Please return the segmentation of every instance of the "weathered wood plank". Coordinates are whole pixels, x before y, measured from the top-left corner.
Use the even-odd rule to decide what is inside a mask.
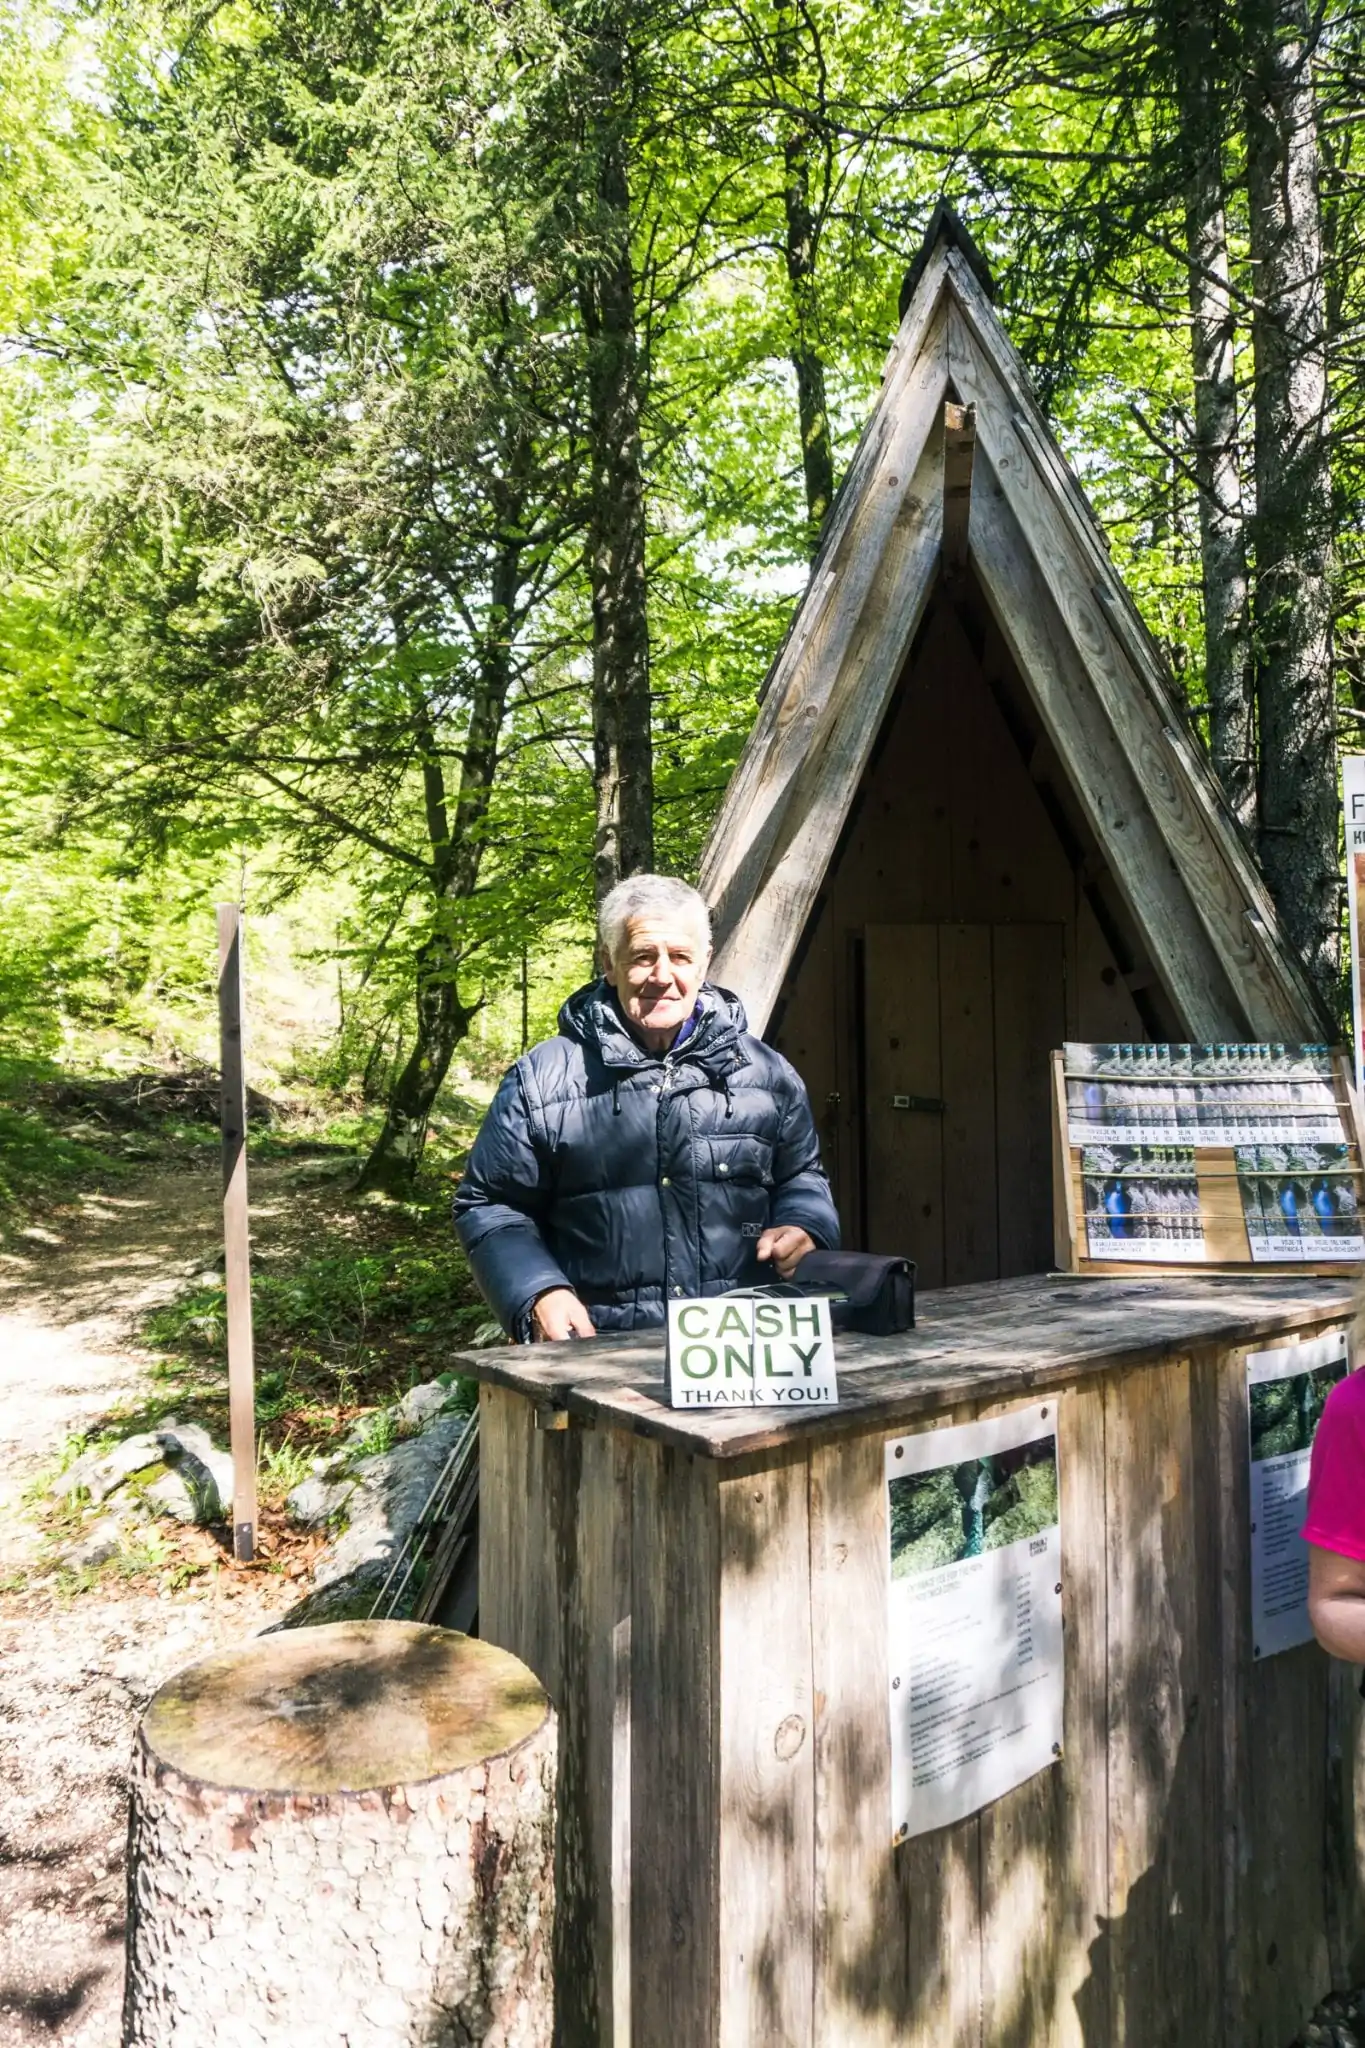
[[[887,1648],[887,1586],[889,1562],[883,1436],[870,1434],[834,1446],[817,1444],[810,1453],[810,1585],[814,1704],[815,1844],[814,2048],[893,2048],[903,2040],[902,2021],[908,2002],[899,1895],[891,1849],[891,1802]]]
[[[926,1289],[943,1285],[945,1277],[943,1180],[944,1147],[942,1114],[931,1110],[895,1111],[891,1100],[897,1093],[936,1102],[943,1094],[939,999],[938,929],[929,925],[875,925],[864,932],[868,1250],[912,1256],[917,1261],[919,1284]]]
[[[1050,1051],[1061,1042],[1065,981],[1065,931],[1060,924],[995,925],[992,932],[998,1228],[999,1271],[1006,1276],[1045,1271],[1052,1254],[1051,1208],[1053,1191]]]
[[[1058,610],[1003,480],[1025,461],[983,437],[977,455],[972,554],[982,588],[1046,732],[1153,961],[1158,963],[1174,1011],[1193,1040],[1242,1037],[1250,1023],[1232,982],[1207,937],[1184,877],[1177,872],[1133,761],[1118,744],[1076,647],[1073,627]]]
[[[839,1338],[841,1406],[818,1416],[796,1419],[763,1408],[714,1416],[669,1410],[665,1400],[663,1344],[660,1336],[457,1353],[459,1370],[585,1417],[719,1460],[747,1456],[797,1440],[808,1442],[903,1426],[967,1400],[984,1400],[1072,1381],[1102,1370],[1158,1363],[1191,1344],[1234,1344],[1313,1332],[1349,1314],[1354,1292],[1349,1277],[1257,1276],[1094,1277],[1036,1276],[944,1291],[921,1300],[919,1328],[891,1338]]]
[[[1199,1488],[1217,1479],[1212,1459],[1196,1457],[1192,1426],[1191,1363],[1186,1357],[1152,1372],[1115,1375],[1105,1382],[1109,1835],[1110,1905],[1106,1944],[1111,1998],[1110,2041],[1118,2048],[1185,2048],[1197,2017],[1207,2048],[1223,2042],[1220,1971],[1222,1896],[1208,1830],[1217,1828],[1221,1785],[1216,1694],[1218,1654],[1218,1559],[1210,1556]]]
[[[814,1779],[808,1458],[801,1452],[720,1481],[720,1806],[719,1881],[721,1902],[719,2043],[725,2048],[745,2048],[757,2041],[782,2042],[785,2048],[811,2048],[813,2024],[814,1868]]]
[[[719,1724],[721,1676],[719,1646],[720,1557],[717,1465],[647,1440],[636,1444],[632,1461],[631,1780],[631,2011],[633,2048],[704,2047],[719,2040],[719,1847],[721,1831]]]
[[[945,1278],[949,1286],[999,1274],[994,1012],[991,931],[985,925],[946,925],[939,932],[939,999],[942,1033]]]
[[[944,406],[944,494],[942,556],[945,576],[951,577],[961,572],[967,561],[976,422],[974,408],[949,401]]]
[[[561,2048],[630,2048],[629,1861],[629,1667],[621,1668],[621,1631],[631,1629],[631,1528],[633,1439],[619,1430],[574,1428],[566,1432],[560,1455],[555,1564],[561,1614],[561,1693],[556,1850],[556,2038]]]
[[[763,1030],[812,904],[928,598],[940,541],[942,445],[932,434],[946,378],[942,333],[936,328],[927,339],[848,534],[848,560],[801,652],[798,668],[774,711],[759,769],[741,779],[747,795],[732,814],[728,801],[702,863],[700,885],[715,913],[718,938],[714,974],[743,995],[754,1030]]]
[[[481,1521],[480,1568],[480,1636],[511,1651],[532,1669],[558,1707],[562,1691],[560,1583],[557,1556],[557,1527],[564,1434],[537,1431],[533,1405],[496,1385],[480,1389]]]
[[[1019,429],[1020,401],[1006,386],[983,340],[983,326],[968,303],[954,295],[949,304],[949,353],[952,381],[978,409],[979,461],[986,454],[1059,613],[1122,755],[1139,774],[1143,794],[1207,938],[1246,1005],[1252,1037],[1315,1037],[1318,1023],[1247,923],[1248,894],[1230,856],[1230,834],[1213,829],[1216,813],[1194,795],[1183,755],[1172,745],[1170,704],[1158,705],[1117,629],[1118,605],[1109,602],[1112,574],[1107,565],[1101,582],[1079,548],[1077,528],[1059,501],[1054,481],[1035,461],[1035,438]]]
[[[1108,1910],[1108,1768],[1105,1645],[1106,1619],[1104,1389],[1093,1380],[1062,1395],[1057,1409],[1063,1553],[1063,1614],[1066,1667],[1063,1759],[983,1811],[980,1817],[983,2037],[986,2048],[1087,2048],[1107,2039],[1110,2004],[1107,1945],[1101,1932]]]

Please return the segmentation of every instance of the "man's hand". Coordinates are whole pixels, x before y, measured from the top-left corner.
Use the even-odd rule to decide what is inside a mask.
[[[807,1232],[797,1226],[783,1225],[771,1227],[764,1231],[757,1242],[756,1253],[760,1261],[772,1260],[781,1279],[790,1279],[798,1263],[807,1253],[816,1249],[814,1241]]]
[[[539,1297],[533,1305],[532,1318],[535,1335],[538,1340],[555,1342],[577,1337],[591,1337],[597,1334],[587,1309],[571,1289],[562,1287],[551,1289]]]

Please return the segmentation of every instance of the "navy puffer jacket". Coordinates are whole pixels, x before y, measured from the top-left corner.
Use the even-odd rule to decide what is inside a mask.
[[[739,998],[717,986],[703,988],[701,1017],[676,1053],[653,1056],[628,1031],[608,983],[602,980],[573,994],[559,1014],[559,1035],[530,1049],[505,1076],[478,1136],[455,1200],[456,1226],[477,1282],[506,1331],[525,1340],[533,1301],[550,1288],[568,1286],[585,1302],[599,1331],[660,1325],[667,1296],[711,1296],[776,1276],[755,1259],[756,1240],[769,1224],[797,1224],[822,1248],[838,1247],[839,1228],[803,1082],[780,1054],[749,1034]]]

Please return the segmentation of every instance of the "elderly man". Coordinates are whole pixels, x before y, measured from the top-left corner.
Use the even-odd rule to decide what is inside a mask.
[[[506,1330],[520,1341],[555,1340],[662,1324],[667,1298],[712,1295],[791,1273],[806,1251],[839,1246],[838,1225],[803,1083],[782,1056],[749,1033],[736,996],[705,981],[712,945],[708,910],[699,892],[671,877],[637,875],[607,895],[598,917],[601,978],[570,997],[559,1014],[559,1035],[534,1047],[506,1074],[474,1146],[455,1203],[456,1226],[480,1288]]]

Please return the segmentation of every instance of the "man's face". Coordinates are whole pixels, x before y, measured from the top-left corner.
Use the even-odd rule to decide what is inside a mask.
[[[647,1033],[675,1033],[691,1014],[709,962],[709,950],[699,932],[689,924],[645,915],[628,921],[616,958],[604,968],[626,1017]]]

